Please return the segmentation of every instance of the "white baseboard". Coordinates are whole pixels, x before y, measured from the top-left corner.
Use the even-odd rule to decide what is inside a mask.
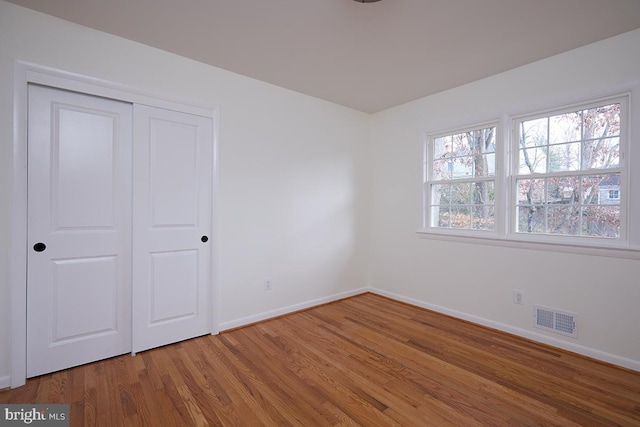
[[[229,321],[220,323],[220,331],[223,331],[240,327],[291,313],[346,298],[368,292],[370,290],[366,287],[361,288],[332,295],[284,307]]]
[[[534,341],[586,356],[591,358],[640,372],[640,361],[629,359],[599,350],[572,343],[520,328],[472,315],[397,294],[379,289],[373,288],[369,288],[367,291],[402,302],[451,316],[494,329],[522,337]]]
[[[1,376],[0,379],[0,390],[7,388],[9,388],[11,385],[11,377],[9,376]]]

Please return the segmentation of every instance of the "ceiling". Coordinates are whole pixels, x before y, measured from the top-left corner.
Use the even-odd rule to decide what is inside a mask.
[[[358,3],[352,0],[8,0],[13,3],[267,82],[362,111],[372,113],[479,79],[640,27],[640,0],[385,0],[374,3]]]

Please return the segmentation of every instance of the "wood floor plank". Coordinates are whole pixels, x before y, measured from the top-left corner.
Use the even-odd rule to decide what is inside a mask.
[[[346,353],[345,366],[347,370],[357,370],[361,367],[368,372],[374,371],[377,366],[393,366],[395,361],[401,361],[400,366],[402,370],[386,370],[385,376],[393,378],[411,378],[421,380],[422,376],[419,372],[426,370],[430,371],[428,386],[423,388],[423,393],[436,398],[432,404],[438,407],[439,411],[448,413],[449,417],[455,418],[464,415],[466,416],[458,421],[469,424],[473,418],[480,418],[477,414],[483,410],[477,407],[478,402],[465,405],[464,393],[460,393],[456,390],[462,388],[466,392],[474,385],[469,382],[470,378],[463,384],[454,384],[455,380],[450,371],[451,367],[445,363],[441,365],[447,372],[441,376],[437,371],[436,361],[422,353],[414,351],[409,347],[392,350],[398,343],[393,340],[382,337],[367,342],[362,334],[367,332],[363,330],[359,333],[361,338],[357,344],[360,352]],[[358,355],[367,358],[367,349],[372,357],[369,364],[363,359],[357,359]],[[356,332],[346,330],[343,339],[348,339]],[[381,354],[389,354],[394,351],[394,358],[390,359]],[[498,413],[493,413],[493,420],[499,419]]]
[[[631,371],[372,294],[364,294],[249,326],[142,352],[133,357],[126,355],[34,378],[18,389],[0,391],[0,403],[69,403],[72,426],[381,426],[640,426],[640,373]]]

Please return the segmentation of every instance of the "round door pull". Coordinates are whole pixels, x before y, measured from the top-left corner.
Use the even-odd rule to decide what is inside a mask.
[[[34,251],[39,252],[41,252],[45,250],[46,249],[46,245],[40,241],[33,246]]]
[[[206,243],[208,241],[208,237],[205,235],[201,237],[201,241],[204,243]]]

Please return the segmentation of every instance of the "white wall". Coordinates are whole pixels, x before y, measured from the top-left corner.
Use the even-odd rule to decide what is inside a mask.
[[[420,200],[418,194],[422,131],[438,132],[503,117],[507,114],[519,114],[585,100],[589,97],[616,94],[618,90],[631,87],[640,79],[640,30],[629,33],[382,112],[372,116],[371,144],[372,166],[372,212],[370,231],[370,285],[386,294],[539,340],[548,342],[640,370],[640,308],[640,261],[472,244],[421,238],[416,235]],[[577,313],[579,317],[579,336],[577,340],[543,332],[532,328],[532,303]],[[636,158],[640,140],[638,92],[636,84],[632,122],[634,126],[631,142]],[[525,305],[512,304],[513,289],[524,290]],[[634,186],[640,185],[640,172],[636,169],[631,179]]]
[[[10,373],[10,331],[11,219],[13,88],[12,80],[14,61],[21,60],[106,80],[174,101],[220,109],[219,158],[219,253],[217,279],[221,303],[219,318],[223,328],[293,307],[351,292],[366,286],[366,255],[364,234],[365,202],[362,197],[367,165],[359,157],[368,138],[369,115],[358,112],[67,22],[0,1],[0,344],[0,387]],[[262,282],[267,275],[273,279],[273,290],[265,293]]]

